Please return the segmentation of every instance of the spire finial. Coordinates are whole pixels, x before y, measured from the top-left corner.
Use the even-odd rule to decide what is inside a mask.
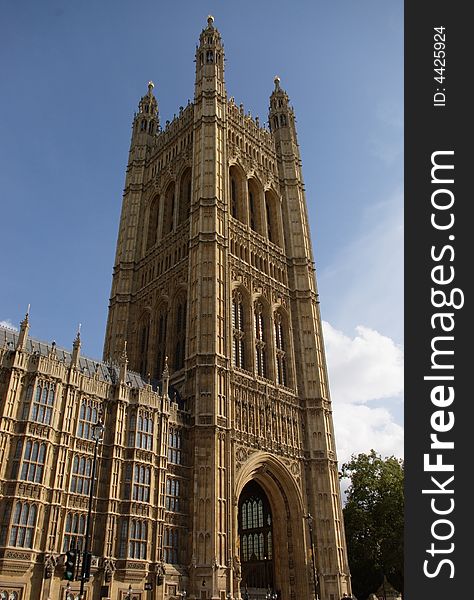
[[[208,27],[211,28],[213,27],[214,19],[215,18],[211,15],[208,15],[207,19]]]
[[[127,355],[127,340],[124,340],[124,343],[123,350],[120,356],[119,367],[120,365],[119,374],[119,380],[123,383],[125,383],[127,375],[128,356]]]
[[[151,94],[154,87],[155,87],[153,81],[150,80],[148,83],[148,90],[149,94]]]
[[[17,350],[24,350],[26,346],[26,342],[28,337],[29,325],[29,320],[30,304],[28,304],[28,308],[24,318],[20,324],[20,330],[16,347]]]
[[[280,89],[280,81],[281,81],[279,76],[277,74],[274,79],[275,87],[275,89],[276,91]]]
[[[168,378],[169,376],[169,375],[168,356],[165,356],[165,360],[164,369],[162,375],[163,378]]]
[[[169,397],[168,395],[169,383],[169,373],[168,360],[168,356],[165,356],[165,360],[164,369],[162,375],[162,393],[163,397]]]

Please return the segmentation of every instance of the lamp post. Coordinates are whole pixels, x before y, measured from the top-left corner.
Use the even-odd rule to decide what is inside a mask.
[[[312,530],[313,518],[309,512],[305,517],[307,521],[308,525],[310,540],[311,551],[312,561],[313,579],[314,587],[314,594],[315,600],[319,600],[318,589],[318,580],[315,560],[315,556],[313,538],[313,528]]]
[[[128,589],[126,596],[125,595],[126,600],[131,600],[132,596],[132,587],[130,583]]]
[[[93,500],[98,447],[99,443],[102,439],[104,431],[104,425],[102,421],[102,417],[100,414],[98,422],[93,426],[93,438],[95,443],[89,494],[88,513],[87,517],[83,556],[80,583],[79,600],[83,600],[84,596],[84,591],[85,581],[89,579],[90,571],[90,557],[89,555],[91,522],[92,512],[92,504]]]

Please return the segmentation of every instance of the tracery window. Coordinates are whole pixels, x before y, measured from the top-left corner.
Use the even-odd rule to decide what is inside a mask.
[[[22,465],[20,476],[20,480],[38,483],[42,483],[46,452],[46,445],[37,441],[27,440],[24,449]],[[18,443],[15,455],[14,460],[18,460],[21,455],[23,446],[22,439]]]
[[[239,503],[239,524],[240,546],[242,569],[242,582],[244,586],[262,588],[273,587],[273,563],[272,516],[270,506],[266,495],[262,488],[255,481],[251,481],[244,487]]]
[[[37,506],[34,504],[30,504],[27,502],[16,502],[15,506],[12,526],[10,534],[9,545],[17,547],[29,548],[33,548],[34,531],[36,526],[37,512]]]
[[[266,377],[266,353],[265,332],[264,330],[265,326],[263,310],[263,306],[261,302],[257,301],[254,307],[254,322],[255,344],[255,359],[256,371],[259,376]]]
[[[93,440],[94,427],[97,423],[99,419],[99,404],[89,399],[83,399],[81,403],[77,432],[78,437],[89,440]]]
[[[178,546],[179,538],[178,529],[166,528],[164,532],[164,558],[165,562],[172,564],[178,564]]]
[[[181,483],[179,479],[172,478],[168,478],[166,482],[165,509],[171,512],[180,512],[180,491]]]
[[[75,455],[73,461],[70,489],[70,492],[89,496],[92,470],[92,460],[90,457]]]
[[[82,552],[85,533],[86,521],[86,517],[84,514],[68,513],[66,517],[65,529],[63,541],[63,553],[67,552],[70,549],[76,549],[80,552]]]
[[[36,388],[36,392],[33,401],[32,409],[30,417],[32,421],[48,425],[51,425],[52,420],[53,408],[55,399],[56,387],[55,383],[47,381],[38,381]]]
[[[245,340],[244,317],[244,305],[242,295],[239,291],[235,291],[232,298],[232,315],[233,337],[233,348],[232,346],[233,353],[232,357],[234,366],[241,368],[245,368]]]
[[[146,559],[147,541],[147,522],[133,519],[130,522],[130,527],[129,548],[128,557],[134,559]]]
[[[153,420],[151,416],[145,415],[139,413],[137,418],[136,414],[132,414],[130,418],[129,431],[129,446],[152,451],[153,449]]]
[[[134,472],[133,500],[141,502],[150,502],[151,473],[151,469],[149,466],[141,465],[135,465]]]
[[[283,320],[282,315],[277,311],[274,316],[276,361],[277,373],[277,383],[284,386],[288,386],[287,369],[287,362],[285,344],[286,344]]]
[[[170,429],[169,433],[168,454],[168,462],[175,464],[182,464],[182,432],[175,429]]]

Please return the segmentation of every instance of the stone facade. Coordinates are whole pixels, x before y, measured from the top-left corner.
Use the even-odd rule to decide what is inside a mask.
[[[0,583],[26,598],[58,598],[63,585],[61,560],[69,544],[79,542],[87,507],[88,465],[94,445],[84,433],[93,422],[91,410],[103,412],[106,433],[100,447],[94,516],[92,577],[86,588],[87,598],[124,598],[131,586],[133,599],[170,599],[185,595],[194,599],[261,598],[273,592],[282,600],[313,598],[316,586],[320,600],[338,600],[350,587],[343,526],[331,408],[305,196],[293,110],[278,78],[270,98],[269,127],[262,126],[225,94],[224,47],[211,16],[196,49],[195,98],[161,129],[158,108],[151,81],[134,118],[114,269],[103,363],[80,358],[78,337],[70,354],[29,340],[27,316],[18,335],[5,330],[1,361],[1,489],[3,522],[0,541]],[[308,514],[312,515],[316,584],[314,579]],[[33,443],[37,457],[43,452],[43,463],[31,459]]]

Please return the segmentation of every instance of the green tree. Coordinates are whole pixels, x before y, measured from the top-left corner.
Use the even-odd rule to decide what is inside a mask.
[[[346,492],[347,499],[343,511],[350,569],[352,578],[352,586],[354,593],[359,600],[363,600],[380,586],[384,575],[393,586],[403,593],[404,480],[404,462],[392,456],[384,459],[373,450],[368,454],[352,455],[351,460],[343,465],[341,476],[350,478],[351,482]]]

